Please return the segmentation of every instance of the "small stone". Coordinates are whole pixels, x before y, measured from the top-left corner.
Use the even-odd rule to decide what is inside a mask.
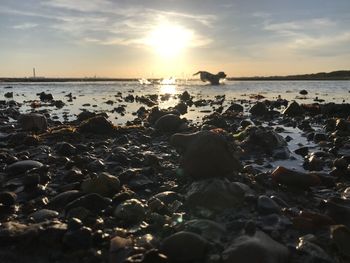
[[[29,170],[36,168],[39,168],[43,166],[44,165],[40,162],[32,160],[24,160],[22,161],[18,161],[10,165],[6,168],[6,173],[10,175],[16,175],[24,173]]]
[[[189,232],[181,231],[170,236],[165,239],[162,243],[160,251],[165,254],[172,262],[203,262],[207,252],[209,245],[207,241],[199,235],[194,233]]]
[[[308,93],[308,91],[304,89],[300,91],[299,94],[302,95],[307,95]]]
[[[76,147],[69,143],[65,142],[61,142],[56,144],[56,150],[58,154],[65,156],[70,156],[75,154],[77,150]]]
[[[0,204],[7,207],[15,205],[17,197],[16,193],[12,192],[0,192]]]
[[[236,103],[232,103],[228,108],[226,111],[241,112],[243,112],[244,111],[244,107],[241,105]]]
[[[46,220],[52,219],[57,217],[60,214],[56,211],[47,209],[41,209],[29,215],[29,218],[31,218],[36,222],[42,222]]]
[[[272,177],[275,182],[278,183],[288,186],[298,187],[303,188],[307,188],[313,186],[319,185],[321,182],[320,178],[315,174],[309,173],[303,173],[287,169],[287,168],[280,166],[278,166],[272,173]]]
[[[95,193],[91,193],[80,197],[71,202],[66,205],[65,210],[67,214],[70,209],[81,207],[89,211],[97,214],[98,213],[105,209],[112,201],[111,199],[102,197],[102,196]]]
[[[280,208],[278,204],[270,198],[268,196],[262,195],[258,197],[257,204],[257,210],[262,214],[267,214],[278,213],[280,212]]]
[[[350,257],[350,229],[343,225],[333,225],[335,226],[331,226],[331,238],[332,240],[335,244],[340,252],[348,257]]]
[[[145,205],[140,202],[139,200],[135,199],[130,199],[125,201],[117,206],[114,212],[114,214],[116,217],[131,223],[137,223],[141,221],[145,218],[146,211],[145,210]]]
[[[85,227],[81,227],[80,229],[73,231],[67,231],[63,238],[63,244],[72,249],[87,249],[91,247],[93,243],[92,232],[91,228]]]
[[[109,174],[105,172],[100,174],[99,174],[95,177],[84,181],[81,186],[82,191],[88,193],[97,193],[103,196],[112,196],[117,193],[120,189],[120,182],[118,178],[118,177]]]

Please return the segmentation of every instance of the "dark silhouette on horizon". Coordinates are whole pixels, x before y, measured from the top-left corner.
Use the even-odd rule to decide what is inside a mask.
[[[213,85],[219,85],[220,83],[220,79],[222,79],[226,78],[226,74],[225,73],[221,71],[216,74],[213,74],[209,72],[205,71],[199,71],[196,73],[192,75],[194,76],[199,74],[200,75],[200,79],[204,82],[210,81],[209,82]]]

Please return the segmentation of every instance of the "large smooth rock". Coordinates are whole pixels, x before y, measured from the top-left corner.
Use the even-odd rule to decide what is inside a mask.
[[[208,179],[204,180],[198,181],[192,183],[187,189],[186,194],[186,204],[191,207],[204,208],[211,210],[220,210],[233,208],[241,205],[243,201],[246,192],[250,191],[249,187],[241,183],[235,182],[231,182],[225,179]]]
[[[186,134],[174,134],[171,138],[171,144],[177,148],[181,149],[184,153],[182,158],[181,165],[184,171],[185,175],[192,177],[195,179],[199,179],[211,177],[222,177],[241,170],[241,165],[239,161],[230,150],[228,143],[225,138],[221,135],[211,131],[201,131],[196,133]]]
[[[178,131],[180,127],[185,121],[175,114],[166,114],[159,118],[155,123],[155,128],[160,131],[163,132],[174,132]]]
[[[118,178],[118,177],[109,174],[105,172],[100,174],[93,178],[84,181],[81,186],[82,190],[83,191],[87,193],[97,193],[103,196],[111,196],[117,193],[120,189],[120,182]]]
[[[18,119],[18,123],[22,130],[29,131],[43,132],[47,130],[48,126],[46,117],[42,114],[34,113],[30,113],[26,114],[21,114]]]
[[[169,258],[173,262],[203,262],[209,247],[208,242],[203,238],[199,235],[194,233],[182,231],[165,238],[161,246],[161,252]]]
[[[348,257],[350,257],[350,229],[343,225],[335,225],[331,227],[331,238],[341,253],[347,256]]]
[[[96,116],[94,117],[86,120],[81,123],[78,127],[78,132],[83,133],[88,133],[104,135],[112,134],[116,131],[116,127],[108,120],[103,116]]]
[[[43,166],[44,165],[40,162],[32,160],[24,160],[22,161],[18,161],[8,166],[6,169],[7,174],[12,175],[16,175],[24,173],[29,170],[36,168],[39,168]]]
[[[283,245],[279,243],[274,240],[268,235],[261,231],[257,231],[252,235],[244,235],[240,236],[234,240],[232,245],[224,251],[222,255],[224,263],[262,263],[260,262],[269,263],[283,263],[288,262],[288,258],[289,254],[288,249]]]

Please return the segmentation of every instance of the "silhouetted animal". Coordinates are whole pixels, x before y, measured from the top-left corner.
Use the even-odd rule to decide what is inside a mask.
[[[213,74],[206,71],[199,71],[196,73],[192,75],[194,76],[200,74],[200,79],[204,82],[208,81],[213,85],[217,85],[221,84],[219,83],[220,79],[222,79],[226,78],[226,74],[223,72],[222,71],[217,73],[218,74]]]

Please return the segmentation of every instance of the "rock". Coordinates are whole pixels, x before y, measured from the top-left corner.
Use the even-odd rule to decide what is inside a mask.
[[[46,117],[42,114],[34,113],[29,113],[27,114],[21,114],[18,119],[18,123],[22,130],[28,131],[32,131],[43,132],[47,130],[48,126]]]
[[[81,123],[77,128],[78,132],[83,133],[89,133],[103,135],[108,135],[112,134],[116,132],[116,127],[109,121],[103,116],[96,116],[94,117],[86,120]]]
[[[302,116],[304,112],[304,110],[297,102],[293,101],[283,112],[283,114],[291,117]]]
[[[51,199],[49,201],[48,207],[55,210],[60,210],[66,206],[69,203],[82,196],[83,194],[83,193],[77,190],[70,190],[58,194]]]
[[[208,242],[199,235],[194,233],[182,231],[169,236],[163,240],[160,251],[166,255],[171,262],[203,262],[207,252],[209,246]]]
[[[145,205],[140,202],[139,200],[135,199],[130,199],[125,201],[117,206],[114,212],[114,214],[116,217],[131,223],[137,223],[143,220],[145,216],[146,212],[145,209]]]
[[[103,196],[112,196],[117,193],[120,189],[120,182],[118,178],[119,177],[113,176],[105,172],[100,174],[99,174],[95,177],[84,181],[81,186],[82,191],[88,193],[95,193],[99,194]]]
[[[16,175],[24,173],[29,170],[36,168],[39,168],[43,166],[44,165],[40,162],[32,160],[25,160],[21,161],[18,161],[8,166],[7,165],[6,172],[7,174],[12,175]]]
[[[309,148],[305,146],[303,147],[301,147],[295,150],[294,152],[299,155],[303,157],[304,157],[308,154]]]
[[[42,222],[46,220],[52,219],[57,217],[60,214],[56,211],[47,209],[41,209],[29,215],[29,218],[33,219],[36,222]]]
[[[266,103],[260,102],[258,102],[254,105],[253,105],[249,111],[252,115],[257,116],[263,116],[267,114],[268,112],[268,110],[265,104]]]
[[[317,240],[315,236],[311,234],[309,234],[299,238],[299,242],[296,248],[299,252],[300,251],[308,256],[307,262],[320,262],[329,263],[334,262],[330,257],[321,247],[316,244]]]
[[[187,108],[188,108],[187,104],[183,103],[185,102],[180,102],[173,108],[176,110],[182,115],[187,113]]]
[[[304,89],[300,91],[299,94],[302,95],[307,95],[308,94],[307,90]]]
[[[252,263],[259,263],[263,262],[274,263],[284,263],[288,262],[289,253],[287,248],[283,245],[279,243],[274,240],[268,235],[261,231],[257,231],[253,234],[248,236],[248,234],[240,236],[234,240],[232,245],[223,252],[222,257],[224,263],[243,263],[247,262]]]
[[[96,116],[96,113],[85,110],[78,114],[77,119],[80,123],[81,122]]]
[[[195,220],[186,221],[182,226],[183,230],[199,234],[204,238],[207,240],[219,242],[224,235],[227,234],[225,225],[217,223],[217,222],[211,220],[203,219],[193,219]]]
[[[93,238],[91,229],[87,227],[82,227],[79,229],[74,231],[70,231],[66,232],[63,238],[63,244],[70,248],[75,250],[78,249],[87,249],[91,247],[93,243]]]
[[[315,156],[316,155],[312,155],[310,158],[306,159],[303,165],[304,169],[312,171],[322,171],[325,164],[324,160]]]
[[[350,200],[338,198],[333,197],[335,198],[331,198],[325,202],[324,207],[325,205],[325,214],[329,216],[338,224],[343,224],[347,226],[348,227],[350,227]]]
[[[81,207],[93,213],[97,214],[103,210],[110,204],[111,204],[112,200],[108,198],[105,198],[95,193],[91,193],[80,197],[71,202],[67,204],[65,208],[66,214],[72,209],[75,208]]]
[[[205,208],[211,210],[222,210],[236,207],[241,205],[245,195],[245,193],[249,191],[249,187],[241,183],[235,182],[231,182],[225,179],[207,179],[205,180],[197,181],[192,183],[187,189],[186,194],[186,203],[189,207],[196,208]]]
[[[338,249],[342,254],[348,256],[346,257],[350,257],[350,229],[343,225],[335,225],[331,227],[331,239],[335,244]]]
[[[51,95],[50,93],[46,94],[45,92],[42,92],[36,95],[39,95],[41,101],[45,102],[46,101],[52,101],[53,99],[52,93]]]
[[[323,133],[316,133],[315,132],[314,137],[313,139],[315,143],[318,143],[322,141],[327,141],[327,135]]]
[[[245,130],[235,137],[240,137],[245,138],[241,143],[241,147],[243,148],[246,155],[252,155],[250,154],[256,155],[267,154],[267,155],[285,159],[289,157],[290,153],[288,148],[287,143],[282,136],[273,131],[260,126],[248,126]]]
[[[334,167],[335,167],[340,170],[346,170],[348,166],[348,160],[346,158],[342,157],[343,158],[339,158],[335,159],[333,163]]]
[[[13,92],[6,92],[4,95],[5,98],[13,98]]]
[[[183,93],[179,95],[180,102],[181,101],[182,101],[186,102],[190,100],[191,100],[191,95],[186,91],[183,92]]]
[[[211,131],[202,131],[190,134],[174,134],[171,138],[171,144],[180,149],[185,150],[181,162],[181,167],[183,168],[185,175],[192,177],[195,179],[199,179],[211,177],[222,177],[232,173],[236,173],[241,170],[241,165],[237,158],[236,159],[230,151],[228,143],[223,136]]]
[[[257,201],[257,209],[259,213],[264,214],[280,213],[280,208],[278,204],[266,195],[260,195]]]
[[[227,109],[226,111],[241,112],[245,111],[244,110],[244,107],[241,105],[236,103],[232,103]]]
[[[166,114],[158,119],[155,123],[155,127],[158,131],[165,132],[174,132],[178,131],[181,125],[185,123],[183,119],[181,119],[178,115],[172,114]]]
[[[56,150],[58,154],[65,156],[70,156],[75,154],[77,150],[76,147],[69,143],[65,142],[60,142],[56,144]]]
[[[287,169],[287,168],[280,166],[278,166],[272,173],[272,179],[277,183],[287,186],[302,188],[304,189],[313,186],[319,185],[321,182],[320,178],[315,174],[311,173],[303,173]]]
[[[0,192],[0,204],[6,207],[12,206],[15,205],[17,197],[16,193],[12,192]]]

